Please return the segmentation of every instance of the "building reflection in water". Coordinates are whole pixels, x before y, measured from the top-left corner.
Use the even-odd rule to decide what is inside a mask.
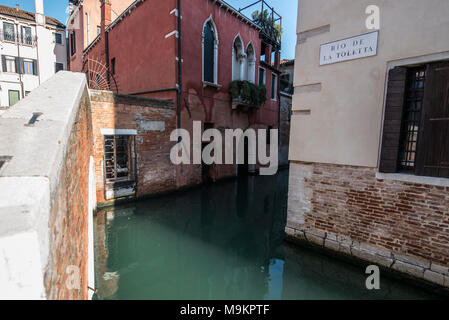
[[[263,177],[259,176],[205,185],[191,190],[108,209],[98,212],[96,220],[96,265],[98,298],[103,299],[303,299],[396,297],[421,298],[424,294],[396,283],[384,282],[382,290],[374,295],[366,290],[364,270],[335,261],[312,252],[283,243],[286,217],[288,172],[284,171],[275,176]]]

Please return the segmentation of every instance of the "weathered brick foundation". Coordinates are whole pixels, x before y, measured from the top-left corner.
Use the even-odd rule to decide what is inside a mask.
[[[89,96],[86,87],[74,123],[68,142],[65,155],[59,178],[59,184],[52,197],[53,201],[50,216],[50,248],[49,263],[45,277],[45,284],[48,299],[72,299],[77,300],[88,299],[88,270],[87,266],[88,248],[88,222],[89,164],[93,144],[91,114]],[[69,267],[79,268],[79,288],[67,286],[68,278],[71,274]]]
[[[310,164],[295,162],[290,165],[290,177],[287,231],[288,236],[368,261],[449,288],[449,187],[429,185],[398,181],[376,179],[376,168],[368,168],[326,164]]]
[[[176,189],[177,185],[176,178],[176,167],[170,162],[170,151],[175,142],[170,141],[170,134],[176,127],[176,120],[175,109],[172,101],[159,100],[122,95],[116,95],[108,91],[99,91],[91,90],[91,95],[94,141],[94,154],[97,189],[97,202],[105,202],[104,151],[104,139],[101,129],[127,129],[137,130],[136,141],[136,187],[134,196],[141,196]]]

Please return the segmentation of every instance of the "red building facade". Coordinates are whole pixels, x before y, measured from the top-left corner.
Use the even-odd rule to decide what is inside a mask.
[[[111,0],[101,0],[101,32],[83,52],[82,63],[72,63],[72,71],[82,71],[87,73],[90,87],[94,89],[108,89],[117,93],[151,98],[172,100],[176,107],[177,127],[192,131],[193,121],[202,121],[202,129],[215,128],[220,130],[240,128],[244,130],[248,128],[276,129],[279,124],[279,81],[280,39],[269,36],[259,24],[255,23],[224,2],[215,0],[179,0],[153,1],[137,0],[116,19],[111,22]],[[230,95],[230,85],[233,80],[245,80],[266,87],[266,102],[259,106],[248,106],[234,101]],[[190,165],[177,168],[177,184],[182,186],[200,183],[205,175],[205,168],[200,165]],[[217,165],[206,168],[206,175],[214,180],[237,175],[237,165]],[[95,70],[98,65],[104,66],[105,70]],[[257,169],[250,166],[249,171]]]

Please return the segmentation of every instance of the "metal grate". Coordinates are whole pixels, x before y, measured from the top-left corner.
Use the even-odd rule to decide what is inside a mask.
[[[426,71],[426,66],[421,66],[423,67],[412,68],[408,71],[407,80],[407,90],[405,100],[405,108],[403,116],[401,132],[401,141],[399,159],[399,164],[400,170],[409,172],[415,170],[415,164],[421,115],[424,94],[424,90]]]
[[[105,155],[104,153],[105,161],[105,166],[106,178],[108,181],[129,180],[131,172],[129,163],[130,155],[130,145],[128,140],[129,136],[105,136]]]

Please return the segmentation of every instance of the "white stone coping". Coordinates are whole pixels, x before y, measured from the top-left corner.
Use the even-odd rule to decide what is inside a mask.
[[[331,250],[382,266],[386,268],[395,270],[413,277],[426,280],[440,286],[449,288],[449,267],[436,264],[434,262],[424,259],[394,252],[367,244],[354,241],[346,237],[317,230],[305,230],[302,225],[298,229],[287,225],[285,231],[287,235],[300,241],[305,241],[324,248]]]
[[[386,180],[406,182],[412,183],[429,185],[436,186],[449,187],[449,179],[432,177],[418,176],[410,174],[394,173],[386,173],[376,172],[376,179],[381,180]]]
[[[137,135],[137,130],[133,129],[113,129],[101,128],[100,131],[102,135]]]
[[[0,118],[0,155],[10,158],[0,173],[0,297],[31,299],[40,299],[45,298],[43,279],[48,264],[50,231],[49,226],[49,219],[51,208],[51,195],[55,193],[59,183],[59,179],[73,126],[84,93],[87,89],[86,74],[61,71],[42,84],[22,100],[2,114]],[[27,126],[34,113],[41,114],[33,125]]]

